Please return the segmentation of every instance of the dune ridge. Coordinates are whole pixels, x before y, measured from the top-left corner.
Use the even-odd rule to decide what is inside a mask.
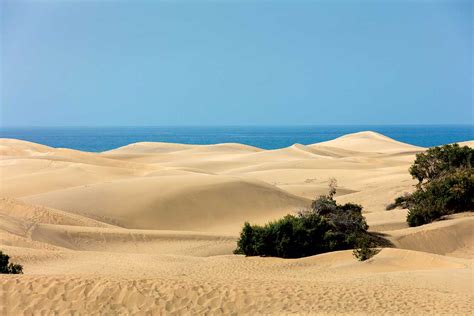
[[[407,228],[405,220],[407,210],[386,211],[384,207],[397,196],[412,190],[415,183],[407,171],[416,154],[426,149],[396,141],[380,134],[368,131],[347,135],[330,141],[309,145],[295,144],[286,148],[269,150],[238,144],[194,145],[142,142],[99,153],[54,148],[15,139],[0,139],[0,249],[24,266],[25,275],[1,275],[0,314],[68,314],[73,311],[80,314],[143,314],[147,312],[166,314],[367,314],[469,314],[474,310],[473,247],[474,217],[472,213],[457,214],[441,221],[415,228]],[[335,177],[338,183],[337,201],[361,203],[370,228],[386,237],[393,245],[366,262],[357,262],[350,251],[340,251],[300,259],[250,258],[232,254],[243,221],[261,224],[309,206],[311,199],[327,192],[327,183]]]

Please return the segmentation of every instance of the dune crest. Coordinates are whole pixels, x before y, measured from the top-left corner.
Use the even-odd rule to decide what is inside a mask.
[[[370,131],[365,131],[356,133],[345,135],[330,141],[313,144],[312,147],[325,146],[330,147],[341,148],[345,150],[351,150],[361,152],[392,153],[390,152],[415,152],[424,150],[424,148],[400,142],[378,133]]]

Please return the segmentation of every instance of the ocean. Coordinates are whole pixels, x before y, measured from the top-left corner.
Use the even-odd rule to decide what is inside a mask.
[[[16,138],[55,147],[61,147],[94,152],[101,152],[136,142],[163,142],[193,144],[239,143],[250,145],[265,149],[274,149],[287,147],[295,143],[310,144],[333,139],[346,134],[369,130],[378,132],[399,141],[415,145],[426,147],[469,140],[474,140],[474,125],[369,125],[350,125],[345,126],[260,126],[186,127],[35,127],[27,128],[0,127],[0,138]]]

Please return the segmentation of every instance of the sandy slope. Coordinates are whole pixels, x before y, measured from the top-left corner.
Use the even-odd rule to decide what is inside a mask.
[[[197,174],[191,174],[183,176],[158,176],[134,178],[71,188],[25,197],[25,201],[49,206],[76,213],[88,211],[100,216],[104,216],[115,219],[118,225],[129,228],[202,230],[200,231],[218,230],[234,223],[242,223],[246,220],[259,221],[264,221],[278,214],[285,214],[299,207],[304,207],[309,202],[305,199],[292,195],[278,188],[257,180],[246,180],[234,177]]]
[[[317,148],[321,146],[333,147],[345,150],[349,150],[359,152],[390,153],[394,153],[415,152],[423,149],[423,148],[410,145],[397,141],[378,133],[368,131],[370,132],[361,132],[342,136],[336,139],[329,141],[319,143],[311,146]]]
[[[58,149],[18,140],[0,139],[0,248],[24,265],[25,274],[20,276],[1,275],[0,314],[44,313],[48,314],[135,313],[220,314],[243,313],[382,314],[469,314],[474,308],[473,244],[474,218],[471,213],[457,215],[446,220],[415,228],[407,228],[405,222],[406,210],[385,211],[385,206],[402,193],[411,191],[414,182],[406,172],[416,153],[425,149],[398,142],[374,132],[363,132],[308,146],[297,144],[284,149],[268,150],[237,144],[222,144],[205,146],[161,143],[136,143],[103,153],[88,153],[65,149]],[[308,206],[311,198],[326,192],[328,180],[333,177],[339,181],[338,201],[362,203],[372,230],[382,232],[398,249],[386,248],[368,262],[355,261],[349,250],[299,259],[254,258],[232,255],[239,229],[245,220],[261,223]]]

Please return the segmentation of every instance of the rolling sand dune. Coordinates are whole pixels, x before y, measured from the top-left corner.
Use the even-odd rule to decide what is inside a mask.
[[[429,225],[401,230],[396,230],[389,232],[390,238],[397,247],[406,249],[410,249],[432,253],[474,259],[474,216],[469,213],[466,214],[458,214],[451,219],[437,222]]]
[[[245,180],[233,177],[195,174],[186,176],[144,177],[76,187],[25,197],[24,200],[32,203],[44,205],[76,213],[89,212],[102,216],[115,218],[119,225],[128,228],[157,229],[175,229],[207,231],[211,229],[218,230],[234,223],[242,223],[246,220],[263,221],[280,216],[294,210],[308,205],[309,201],[303,198],[295,196],[269,184],[254,180]],[[237,232],[241,224],[232,231]]]
[[[82,186],[96,183],[112,181],[132,177],[137,174],[134,170],[110,167],[102,167],[79,163],[52,162],[50,167],[45,164],[42,169],[14,176],[7,176],[3,177],[0,186],[0,191],[3,197],[21,197],[29,195],[48,192],[70,187]],[[28,165],[30,161],[22,160],[16,168],[21,168],[22,165]],[[0,168],[9,168],[9,165],[4,165]]]
[[[51,147],[26,141],[14,139],[0,139],[0,152],[1,156],[26,156],[37,155],[43,153],[47,153],[55,150]]]
[[[346,135],[330,141],[323,142],[313,145],[313,147],[323,146],[339,148],[344,150],[348,150],[360,152],[366,152],[385,153],[394,152],[398,153],[402,152],[413,152],[422,151],[424,148],[419,147],[396,141],[379,133],[373,132],[360,132],[357,133]]]
[[[267,150],[239,144],[193,145],[158,143],[136,143],[102,153],[89,153],[66,149],[58,149],[19,140],[0,139],[0,249],[24,266],[25,275],[1,275],[0,314],[148,314],[269,314],[471,314],[474,309],[474,235],[474,217],[471,213],[459,214],[438,222],[410,229],[405,222],[406,210],[385,211],[385,207],[397,196],[412,190],[414,182],[407,171],[416,154],[425,149],[399,142],[373,132],[361,132],[314,145],[296,144],[287,148]],[[349,250],[298,259],[258,258],[233,255],[239,231],[244,221],[262,223],[309,206],[311,199],[326,192],[330,177],[338,180],[338,201],[362,203],[371,230],[382,233],[393,245],[366,262],[357,262]]]

